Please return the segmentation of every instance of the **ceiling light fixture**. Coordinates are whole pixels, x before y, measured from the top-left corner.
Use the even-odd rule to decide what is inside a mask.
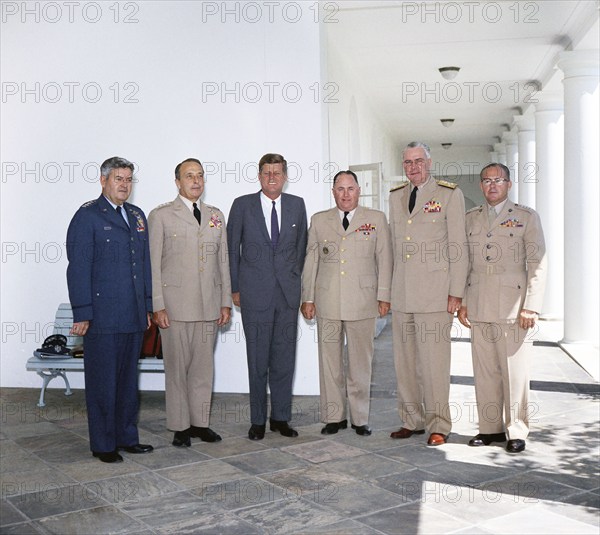
[[[460,68],[455,66],[450,66],[446,67],[443,67],[438,69],[443,78],[447,80],[451,80],[455,78],[459,72]]]
[[[454,122],[454,119],[442,119],[440,120],[443,126],[448,128],[452,126]]]
[[[450,149],[450,148],[452,145],[452,143],[441,143],[441,146],[446,150]]]

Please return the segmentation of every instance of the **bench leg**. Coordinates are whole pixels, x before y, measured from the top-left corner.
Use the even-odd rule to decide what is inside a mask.
[[[45,403],[44,398],[46,389],[51,380],[58,376],[62,377],[65,383],[66,390],[65,391],[65,395],[68,396],[73,395],[65,372],[61,370],[44,370],[36,372],[43,379],[43,384],[41,389],[40,398],[37,407],[44,407]]]

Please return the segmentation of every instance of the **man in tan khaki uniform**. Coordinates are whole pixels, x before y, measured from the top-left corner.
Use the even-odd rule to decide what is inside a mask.
[[[333,434],[347,427],[346,402],[347,396],[352,427],[359,435],[367,436],[372,433],[368,424],[370,401],[370,389],[376,317],[386,315],[390,307],[392,256],[389,227],[384,212],[358,206],[360,189],[356,175],[351,171],[341,171],[334,176],[333,194],[337,207],[316,214],[312,217],[308,237],[307,251],[302,278],[302,313],[307,320],[317,316],[320,383],[320,400],[321,418],[326,424],[322,430],[322,434]],[[347,342],[348,370],[344,370],[344,336]]]
[[[468,267],[468,259],[465,249],[465,211],[463,193],[452,183],[434,180],[430,175],[431,160],[428,146],[419,142],[412,142],[404,149],[403,166],[409,182],[392,191],[390,198],[390,222],[394,251],[394,269],[392,287],[393,343],[398,387],[399,411],[404,427],[392,433],[391,438],[404,439],[416,434],[430,433],[428,444],[434,446],[444,444],[451,429],[449,402],[452,315],[459,309],[463,295]]]
[[[538,214],[533,209],[515,204],[507,198],[511,185],[509,169],[501,164],[494,163],[482,168],[480,185],[487,204],[471,209],[466,217],[470,264],[466,295],[459,313],[460,322],[471,330],[472,353],[480,433],[470,440],[469,446],[482,446],[506,440],[505,429],[508,436],[506,450],[511,453],[523,452],[529,429],[528,403],[529,385],[529,361],[527,355],[531,342],[526,340],[527,331],[534,326],[541,309],[545,286],[547,260],[543,232]]]
[[[172,444],[179,447],[190,446],[190,437],[197,437],[206,442],[217,442],[222,438],[208,427],[212,392],[214,364],[213,355],[218,327],[229,322],[231,307],[231,290],[225,220],[221,211],[200,201],[204,188],[204,171],[199,160],[189,158],[175,168],[175,183],[180,193],[173,201],[157,207],[149,214],[150,247],[152,277],[154,321],[160,327],[163,346],[166,388],[167,427],[176,432]]]

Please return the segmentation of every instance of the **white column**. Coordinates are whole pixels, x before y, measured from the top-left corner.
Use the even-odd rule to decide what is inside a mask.
[[[598,50],[560,52],[558,66],[564,73],[563,85],[564,90],[565,188],[565,304],[564,343],[584,342],[598,345],[599,303],[599,269],[600,259],[599,230],[600,222],[598,205],[600,172],[598,147],[600,142],[599,129],[599,61]]]
[[[536,182],[536,209],[539,213],[546,240],[546,247],[548,259],[548,273],[546,289],[541,315],[542,319],[562,319],[564,310],[564,131],[563,96],[559,93],[552,94],[538,93],[538,102],[535,107],[536,165],[537,169]]]
[[[489,163],[498,163],[498,153],[495,151],[490,151],[489,154]]]
[[[502,163],[503,165],[507,165],[506,149],[506,145],[503,143],[498,143],[494,144],[494,151],[496,152],[497,156],[497,163]]]
[[[507,131],[502,134],[502,139],[506,147],[506,165],[510,170],[512,182],[512,187],[509,193],[509,198],[514,202],[518,202],[519,181],[518,170],[518,143],[517,134],[512,131]]]
[[[519,204],[525,205],[535,209],[536,205],[536,171],[535,167],[536,163],[535,142],[535,121],[533,115],[522,115],[513,117],[518,130],[517,136],[518,140],[518,173],[519,185],[518,194]]]

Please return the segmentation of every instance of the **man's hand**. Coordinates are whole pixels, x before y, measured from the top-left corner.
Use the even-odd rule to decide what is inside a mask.
[[[316,315],[316,308],[314,303],[310,302],[304,302],[301,306],[301,312],[305,319],[308,320],[312,320]]]
[[[519,324],[522,329],[526,329],[533,328],[538,318],[538,314],[534,311],[523,309],[519,315]]]
[[[90,322],[86,320],[86,321],[77,322],[73,324],[71,329],[70,331],[70,335],[79,336],[84,336],[89,328],[89,324]]]
[[[166,309],[162,309],[153,313],[153,322],[158,325],[159,328],[166,329],[170,327],[170,324]]]
[[[462,302],[462,298],[456,297],[449,295],[448,298],[448,305],[447,309],[448,313],[454,314],[454,313],[459,311]]]
[[[225,325],[230,321],[231,315],[231,308],[229,307],[221,307],[220,312],[220,316],[218,320],[217,321],[217,325],[221,326]]]
[[[382,301],[378,301],[378,308],[380,317],[383,317],[387,315],[390,309],[390,303],[388,302]]]
[[[233,292],[232,295],[232,300],[234,305],[238,307],[240,307],[240,292]]]
[[[465,306],[461,306],[458,312],[457,316],[460,323],[464,326],[470,329],[472,327],[468,318],[467,309]]]

